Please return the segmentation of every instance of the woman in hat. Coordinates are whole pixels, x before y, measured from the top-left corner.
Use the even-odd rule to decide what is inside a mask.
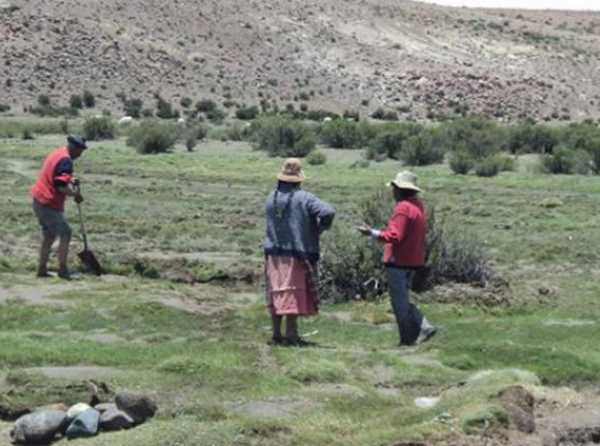
[[[410,171],[404,171],[397,174],[394,180],[387,184],[392,190],[396,205],[385,229],[381,230],[376,230],[365,224],[357,228],[361,233],[371,236],[384,244],[384,255],[383,259],[387,273],[392,305],[400,333],[400,345],[410,345],[426,341],[436,333],[436,328],[430,324],[414,304],[409,303],[409,289],[411,277],[414,270],[424,266],[425,256],[426,226],[426,217],[423,204],[417,195],[421,190],[417,185],[417,176]]]
[[[300,159],[291,158],[284,161],[281,171],[277,176],[278,183],[274,191],[269,194],[266,203],[266,237],[264,243],[267,302],[272,318],[273,330],[272,343],[278,345],[304,345],[308,344],[298,335],[297,316],[313,316],[318,313],[318,299],[316,278],[317,264],[319,257],[319,239],[322,232],[331,227],[335,214],[335,209],[312,194],[301,189],[301,184],[304,179]],[[284,337],[281,332],[282,318],[286,316],[286,330]]]

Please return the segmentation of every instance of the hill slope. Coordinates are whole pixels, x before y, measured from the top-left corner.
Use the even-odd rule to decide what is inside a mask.
[[[144,105],[153,107],[156,91],[169,100],[209,98],[257,104],[262,97],[283,106],[290,102],[307,102],[310,108],[326,108],[338,112],[352,107],[365,114],[381,106],[399,111],[402,117],[424,118],[453,112],[484,113],[495,117],[550,119],[582,119],[600,116],[600,82],[596,79],[600,64],[600,14],[587,13],[480,10],[449,8],[401,0],[238,1],[132,0],[124,3],[114,0],[85,1],[0,0],[0,100],[19,112],[22,106],[35,103],[38,94],[49,94],[55,103],[66,103],[70,95],[87,88],[97,96],[99,108],[120,110],[119,92],[144,100]]]

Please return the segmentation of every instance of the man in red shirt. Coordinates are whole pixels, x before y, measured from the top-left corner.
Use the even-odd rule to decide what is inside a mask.
[[[47,266],[51,247],[57,237],[59,238],[58,258],[59,262],[59,277],[69,280],[70,276],[67,266],[67,262],[71,232],[70,228],[64,217],[64,204],[67,196],[72,196],[78,204],[84,200],[77,186],[77,181],[73,175],[73,161],[80,157],[82,153],[87,147],[85,139],[74,134],[67,137],[67,145],[56,149],[49,154],[46,158],[36,182],[31,189],[31,193],[33,200],[33,209],[42,229],[43,239],[40,251],[37,277],[49,277]]]
[[[401,345],[412,345],[416,343],[424,342],[432,337],[437,331],[421,313],[415,305],[409,302],[409,287],[412,274],[416,268],[424,267],[425,255],[426,229],[426,218],[423,204],[416,196],[422,190],[417,187],[417,177],[412,172],[404,171],[397,174],[396,178],[387,185],[393,188],[393,194],[397,204],[384,230],[376,230],[365,224],[357,228],[362,234],[371,236],[384,244],[384,253],[383,260],[386,267],[393,309],[395,314],[400,333]]]

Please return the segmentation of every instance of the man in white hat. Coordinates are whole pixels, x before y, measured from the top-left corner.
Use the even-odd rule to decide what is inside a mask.
[[[371,236],[384,244],[384,255],[383,259],[387,272],[392,304],[398,325],[401,339],[400,345],[411,345],[429,340],[436,332],[436,328],[430,324],[414,304],[409,303],[409,292],[411,276],[415,270],[424,266],[425,258],[426,224],[426,218],[423,204],[417,195],[421,190],[417,185],[417,176],[409,171],[398,172],[394,180],[386,185],[393,188],[393,195],[397,203],[385,229],[381,230],[376,230],[365,224],[357,228],[362,234]]]

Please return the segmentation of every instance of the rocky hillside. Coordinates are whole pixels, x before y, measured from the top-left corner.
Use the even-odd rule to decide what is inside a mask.
[[[334,111],[357,109],[364,115],[380,107],[398,112],[401,117],[423,118],[455,113],[480,113],[510,119],[529,117],[546,120],[600,118],[600,14],[550,11],[546,12],[449,8],[403,0],[252,0],[245,2],[230,0],[130,0],[126,2],[114,0],[0,0],[0,104],[9,104],[16,114],[35,102],[39,94],[48,94],[54,103],[66,105],[70,96],[88,88],[96,96],[98,108],[121,112],[119,93],[144,100],[144,107],[155,107],[155,93],[178,104],[182,97],[253,104],[263,99],[284,106],[289,103]]]

